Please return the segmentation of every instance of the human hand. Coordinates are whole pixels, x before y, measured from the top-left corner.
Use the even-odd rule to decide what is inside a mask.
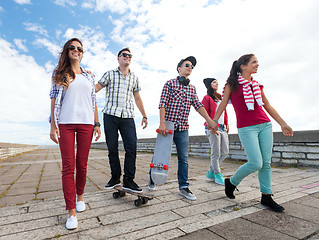
[[[208,129],[212,132],[210,133],[219,135],[218,131],[217,131],[219,126],[218,123],[217,123],[214,121],[210,119],[210,120],[206,122]]]
[[[167,129],[165,123],[160,123],[160,125],[158,129],[158,133],[164,136],[167,134]]]
[[[144,130],[147,126],[148,124],[147,118],[143,117],[142,120],[141,127],[142,125]]]
[[[93,133],[95,137],[96,135],[95,141],[96,141],[100,138],[101,134],[101,132],[100,127],[96,126],[94,128],[94,133]]]
[[[293,136],[293,131],[291,127],[288,125],[286,124],[281,126],[282,131],[285,136]]]
[[[57,144],[59,143],[58,139],[60,138],[60,134],[59,129],[54,125],[53,127],[51,124],[50,133],[50,139],[56,143]]]

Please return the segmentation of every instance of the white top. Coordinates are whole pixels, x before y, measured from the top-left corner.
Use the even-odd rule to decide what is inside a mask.
[[[224,121],[224,111],[223,111],[219,119],[218,120],[218,124],[225,124]],[[222,101],[217,101],[219,102],[216,102],[217,105],[216,112],[218,108],[221,102]]]
[[[60,113],[59,124],[89,124],[94,125],[94,112],[92,108],[92,85],[90,81],[85,77],[81,74],[76,74],[75,81],[71,82],[67,90],[63,99]]]

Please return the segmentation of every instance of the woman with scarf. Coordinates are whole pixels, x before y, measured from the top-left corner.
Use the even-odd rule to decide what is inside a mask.
[[[263,91],[264,87],[257,82],[251,75],[257,72],[259,64],[257,58],[252,54],[247,54],[242,56],[236,61],[234,61],[223,92],[223,99],[214,117],[215,126],[212,132],[216,133],[218,126],[217,121],[224,110],[230,99],[235,111],[237,122],[238,134],[243,147],[247,155],[248,161],[240,167],[231,178],[225,178],[225,193],[229,198],[234,199],[235,197],[233,193],[236,188],[245,177],[254,172],[258,171],[258,176],[261,194],[261,204],[276,212],[281,212],[285,209],[272,199],[271,180],[271,163],[273,140],[272,125],[264,110],[265,109],[268,113],[281,127],[282,131],[285,136],[293,136],[293,131],[270,104]]]
[[[83,47],[81,41],[75,37],[66,42],[61,53],[58,64],[53,73],[52,80],[52,86],[50,91],[51,105],[51,113],[50,120],[51,124],[50,137],[55,143],[59,143],[62,161],[62,185],[68,216],[66,224],[66,228],[70,230],[77,228],[78,224],[76,216],[76,211],[81,212],[85,210],[85,203],[83,199],[84,188],[86,182],[87,164],[89,152],[93,135],[93,133],[96,137],[95,142],[99,139],[101,133],[100,126],[95,98],[95,87],[93,75],[83,70],[79,65],[83,55]],[[74,178],[74,171],[76,167],[76,181]],[[76,157],[74,152],[75,144],[76,139]]]

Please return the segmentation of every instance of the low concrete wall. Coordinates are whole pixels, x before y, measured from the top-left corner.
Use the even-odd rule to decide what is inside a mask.
[[[306,166],[319,167],[319,130],[315,130],[311,131],[295,131],[293,137],[286,137],[280,132],[274,132],[274,145],[273,150],[272,163],[282,166],[286,165],[293,166]],[[199,157],[206,158],[210,158],[210,148],[208,140],[206,136],[190,136],[189,155]],[[247,160],[245,152],[241,145],[239,138],[237,134],[229,134],[229,144],[230,150],[228,159],[235,160]],[[138,139],[138,151],[145,152],[154,152],[156,138],[150,138],[146,139]],[[93,143],[92,148],[106,149],[106,143]],[[173,143],[172,154],[176,153],[175,145]],[[121,141],[119,144],[119,148],[123,151],[123,145]]]
[[[7,143],[0,143],[0,161],[6,158],[11,157],[18,154],[27,152],[32,151],[38,149],[38,146],[36,145],[15,144]]]

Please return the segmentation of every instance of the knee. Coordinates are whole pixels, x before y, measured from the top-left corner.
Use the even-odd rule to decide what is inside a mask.
[[[74,173],[74,166],[70,165],[64,165],[62,171],[62,176],[73,175]]]
[[[256,171],[260,171],[258,170],[262,169],[263,166],[261,162],[256,162],[258,163],[251,163],[249,164],[251,169],[255,172]]]
[[[222,152],[220,158],[223,159],[227,157],[228,153],[228,151],[226,152]]]
[[[186,158],[182,158],[178,159],[178,164],[181,165],[188,165],[188,161],[187,156]]]

